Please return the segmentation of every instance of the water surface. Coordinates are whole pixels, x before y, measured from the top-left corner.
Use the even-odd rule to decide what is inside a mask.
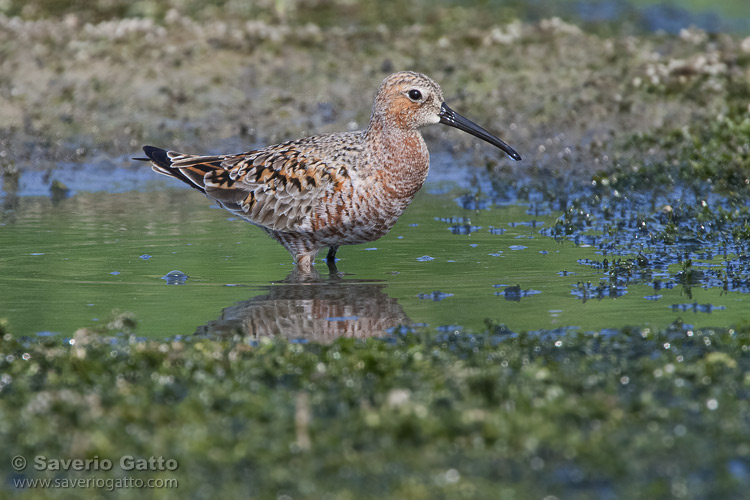
[[[12,331],[24,335],[58,333],[68,337],[79,327],[102,325],[120,311],[135,314],[139,336],[160,337],[198,333],[238,332],[322,340],[337,336],[382,336],[400,326],[445,331],[482,331],[489,322],[504,324],[513,331],[570,327],[595,330],[633,325],[661,327],[679,318],[696,326],[732,324],[748,316],[747,290],[728,291],[719,286],[679,283],[679,264],[663,267],[643,279],[611,280],[612,268],[602,268],[603,252],[594,245],[546,236],[562,211],[534,191],[520,199],[511,192],[498,193],[483,171],[464,160],[433,154],[433,169],[424,189],[388,236],[369,244],[341,248],[338,275],[330,276],[324,262],[318,262],[319,282],[296,283],[289,255],[258,229],[218,209],[198,193],[162,179],[145,167],[124,168],[113,165],[61,165],[51,178],[66,180],[70,195],[54,204],[38,174],[31,172],[20,177],[17,210],[6,210],[0,232],[4,250],[0,262],[0,286],[9,292],[1,295],[0,308]],[[695,265],[721,267],[725,256],[711,255]],[[178,285],[164,277],[174,270],[183,276]],[[118,182],[101,183],[104,177]]]

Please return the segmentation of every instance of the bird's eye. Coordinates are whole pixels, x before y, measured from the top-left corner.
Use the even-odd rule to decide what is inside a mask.
[[[412,89],[408,91],[408,97],[413,101],[418,101],[422,99],[422,94],[419,90],[415,89]]]

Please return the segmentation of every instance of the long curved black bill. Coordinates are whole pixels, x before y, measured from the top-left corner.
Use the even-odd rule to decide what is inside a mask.
[[[442,103],[441,110],[439,115],[440,119],[440,123],[457,128],[485,141],[499,148],[503,151],[511,158],[519,162],[522,158],[516,151],[503,141],[493,135],[483,128],[449,108],[445,103]]]

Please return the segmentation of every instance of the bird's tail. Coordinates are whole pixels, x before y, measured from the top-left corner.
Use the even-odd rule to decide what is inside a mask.
[[[169,168],[171,166],[172,162],[167,150],[151,146],[144,146],[143,149],[148,161],[151,161],[155,170],[166,175],[171,175]]]
[[[178,167],[173,166],[174,158],[183,158],[186,156],[178,153],[147,145],[142,148],[148,158],[134,158],[135,160],[151,162],[152,169],[156,172],[182,181],[205,194],[205,189],[203,179],[206,170],[195,171],[182,165]]]

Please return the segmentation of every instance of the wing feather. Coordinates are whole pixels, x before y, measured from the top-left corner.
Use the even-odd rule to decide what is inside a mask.
[[[157,159],[152,158],[154,171],[177,178],[204,192],[207,196],[219,202],[222,206],[252,223],[273,231],[311,231],[315,208],[320,201],[345,187],[350,181],[350,170],[355,167],[353,159],[361,148],[362,135],[358,132],[313,137],[234,155],[198,156],[168,151],[165,158],[163,150],[151,149],[162,153]]]

